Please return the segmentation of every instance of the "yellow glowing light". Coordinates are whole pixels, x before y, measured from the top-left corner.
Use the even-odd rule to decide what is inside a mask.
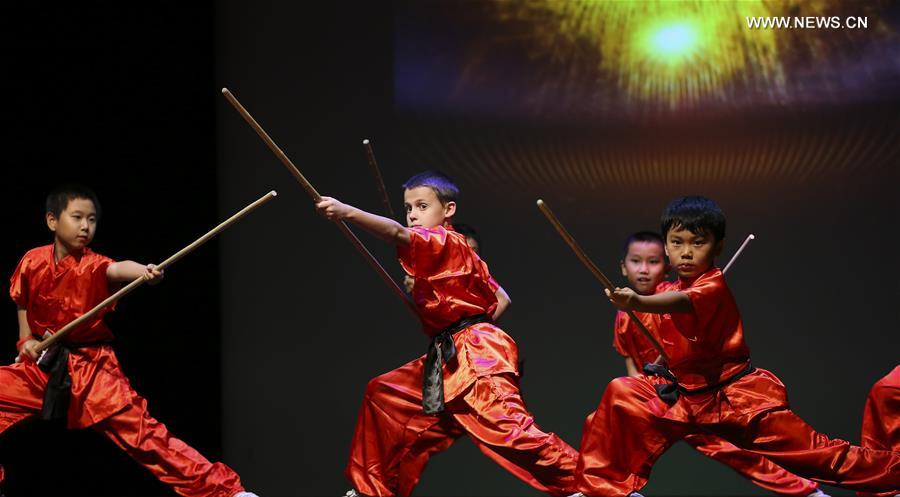
[[[645,47],[651,55],[671,63],[683,62],[697,51],[698,34],[695,25],[689,22],[677,22],[672,24],[667,23],[650,31],[645,41]]]
[[[670,108],[691,107],[703,101],[728,101],[737,86],[739,95],[765,91],[768,97],[778,100],[786,90],[785,72],[780,59],[775,30],[751,30],[746,27],[745,18],[773,15],[766,0],[724,1],[672,0],[608,1],[568,0],[534,0],[527,2],[497,2],[500,20],[530,21],[534,30],[531,35],[536,47],[531,56],[548,58],[554,64],[569,65],[561,74],[588,74],[595,70],[598,92],[618,91],[609,98],[647,103]],[[597,55],[592,57],[584,51],[584,47],[594,47]]]

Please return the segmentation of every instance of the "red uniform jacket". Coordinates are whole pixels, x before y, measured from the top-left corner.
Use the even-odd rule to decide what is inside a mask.
[[[615,318],[613,346],[617,352],[625,358],[631,358],[639,371],[646,363],[655,361],[660,354],[645,337],[624,311],[618,311]],[[652,318],[649,314],[642,314],[641,318],[648,330],[654,333],[655,325]],[[656,288],[655,293],[664,291],[673,284],[667,281],[662,281]],[[655,335],[656,340],[660,338]]]
[[[11,278],[10,295],[17,306],[26,310],[28,322],[33,334],[41,337],[46,330],[54,333],[72,320],[83,314],[110,295],[106,269],[113,261],[86,248],[79,258],[69,255],[55,263],[53,244],[32,249],[24,255]],[[87,427],[119,411],[129,404],[132,396],[127,379],[121,370],[111,346],[76,348],[69,354],[69,367],[72,380],[72,396],[68,416],[69,425],[73,427]],[[114,335],[101,319],[109,308],[70,333],[66,341],[78,343],[110,340]],[[31,363],[28,367],[37,367]]]
[[[488,267],[469,246],[464,236],[442,226],[431,228],[409,228],[410,244],[397,248],[402,267],[415,281],[412,291],[412,297],[420,313],[426,335],[432,336],[462,318],[482,314],[492,315],[497,305],[496,283],[492,283]],[[450,401],[472,383],[477,377],[503,373],[517,373],[517,346],[510,336],[491,323],[480,323],[455,334],[453,339],[457,349],[456,358],[450,361],[444,369],[445,400]]]

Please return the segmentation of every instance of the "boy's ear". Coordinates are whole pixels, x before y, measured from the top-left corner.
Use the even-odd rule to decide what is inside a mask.
[[[720,256],[724,246],[724,240],[720,240],[718,241],[717,241],[715,246],[714,249],[714,256],[716,257]]]
[[[450,201],[445,204],[444,208],[445,212],[445,218],[450,218],[454,216],[456,212],[456,208],[457,206],[455,201]]]
[[[54,214],[48,211],[45,215],[45,219],[48,227],[50,231],[55,232],[56,230],[58,220]]]
[[[627,277],[628,276],[627,274],[626,267],[624,261],[625,260],[620,260],[620,264],[621,272],[623,277]]]

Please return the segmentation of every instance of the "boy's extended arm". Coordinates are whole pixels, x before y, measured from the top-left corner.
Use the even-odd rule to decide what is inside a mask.
[[[154,284],[163,278],[163,273],[157,269],[154,264],[143,265],[133,261],[127,260],[112,263],[107,266],[106,274],[107,278],[110,283],[129,283],[138,278],[143,277],[147,279],[149,284]]]
[[[508,294],[501,286],[494,292],[498,302],[498,304],[492,316],[492,321],[497,321],[500,317],[508,308],[511,304],[511,300]]]
[[[678,291],[667,291],[651,295],[640,295],[629,288],[616,288],[614,292],[606,291],[607,295],[612,303],[620,308],[643,312],[659,314],[668,313],[685,313],[693,311],[693,306],[689,297],[686,293]]]
[[[346,220],[355,224],[379,238],[394,245],[408,245],[410,241],[409,231],[399,223],[391,219],[367,212],[329,197],[322,197],[321,201],[317,203],[316,207],[320,214],[331,220],[336,221]]]
[[[634,377],[641,376],[641,372],[637,368],[634,361],[631,357],[625,358],[625,364],[628,377]]]

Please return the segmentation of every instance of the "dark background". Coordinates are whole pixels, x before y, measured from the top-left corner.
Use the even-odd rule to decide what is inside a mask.
[[[522,392],[542,427],[578,446],[583,418],[596,406],[606,382],[625,370],[610,345],[613,310],[600,296],[600,288],[538,213],[533,201],[543,196],[604,271],[615,277],[621,241],[632,231],[655,228],[660,210],[673,196],[698,192],[719,200],[729,219],[726,259],[749,232],[758,236],[729,274],[757,366],[773,370],[787,384],[794,410],[823,432],[858,442],[863,401],[870,385],[897,364],[900,278],[898,257],[898,91],[884,88],[867,98],[704,115],[672,115],[664,119],[562,123],[445,115],[394,107],[395,52],[406,4],[299,4],[231,2],[141,5],[96,4],[8,10],[11,55],[8,150],[2,185],[9,201],[3,259],[9,274],[25,250],[50,240],[42,219],[44,194],[57,183],[75,180],[95,187],[105,210],[93,248],[103,254],[145,262],[160,261],[271,188],[279,197],[168,271],[166,281],[128,296],[108,320],[118,335],[117,353],[136,389],[148,398],[152,414],[211,459],[223,459],[260,495],[337,495],[348,489],[342,473],[361,395],[368,379],[418,356],[427,344],[411,318],[333,226],[316,216],[306,194],[218,93],[222,85],[230,88],[321,192],[374,211],[382,207],[359,143],[370,137],[398,211],[401,183],[412,173],[433,166],[454,175],[463,189],[459,218],[482,231],[484,257],[515,303],[501,324],[517,341],[526,364]],[[0,440],[0,462],[7,467],[9,495],[167,495],[172,493],[99,436],[34,422],[12,429]],[[482,457],[465,439],[431,462],[416,495],[539,495]],[[765,492],[679,444],[658,463],[646,495],[757,495]],[[362,236],[393,275],[400,276],[390,248]],[[7,301],[7,350],[14,356],[15,312]]]

